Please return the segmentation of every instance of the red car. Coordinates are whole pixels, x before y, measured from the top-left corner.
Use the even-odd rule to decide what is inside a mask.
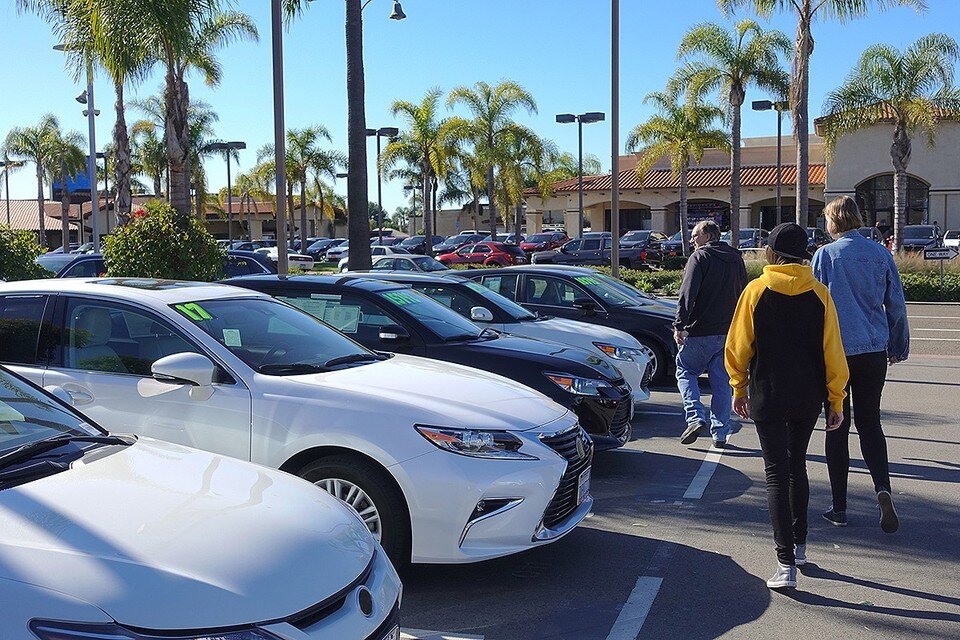
[[[529,263],[521,248],[514,245],[495,242],[482,242],[474,244],[468,244],[453,252],[440,255],[437,259],[445,265],[465,264],[472,265],[508,266]]]
[[[519,246],[524,251],[543,251],[555,249],[567,242],[569,239],[564,232],[544,232],[531,235],[521,242]]]

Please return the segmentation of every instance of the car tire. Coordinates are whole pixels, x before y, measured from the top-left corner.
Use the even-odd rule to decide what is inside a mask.
[[[359,457],[347,454],[324,457],[307,464],[298,471],[297,475],[341,499],[348,498],[352,503],[344,501],[354,510],[366,511],[372,506],[378,519],[375,528],[372,522],[373,514],[368,514],[364,520],[376,539],[378,532],[373,529],[379,530],[379,542],[396,567],[410,563],[411,540],[410,521],[406,503],[400,491],[386,472],[376,464]],[[353,487],[362,492],[363,496],[349,493]],[[336,495],[335,490],[340,490],[341,495]]]
[[[653,352],[654,356],[654,369],[651,380],[651,386],[665,386],[668,382],[668,373],[670,369],[664,350],[656,341],[647,337],[636,336],[637,340]]]

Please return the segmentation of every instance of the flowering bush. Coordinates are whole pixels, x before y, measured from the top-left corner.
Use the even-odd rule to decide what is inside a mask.
[[[4,225],[0,225],[0,280],[10,281],[43,278],[53,276],[50,272],[34,262],[35,258],[44,253],[44,249],[38,244],[35,234],[25,230],[16,230]]]
[[[132,277],[203,281],[211,281],[222,277],[224,253],[217,245],[215,240],[198,219],[191,217],[180,221],[168,203],[154,201],[133,212],[129,223],[121,227],[105,238],[103,253],[108,275],[112,277]]]

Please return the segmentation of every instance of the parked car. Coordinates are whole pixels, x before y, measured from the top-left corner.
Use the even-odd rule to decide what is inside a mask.
[[[75,248],[71,247],[70,254],[88,254],[96,252],[96,248],[94,242],[87,242],[82,244]]]
[[[664,233],[650,230],[636,230],[625,233],[619,240],[620,249],[640,249],[639,266],[644,266],[650,268],[662,268],[664,256],[661,244],[669,239]]]
[[[812,254],[820,247],[830,243],[834,240],[823,230],[817,227],[807,227],[808,241],[808,251]]]
[[[766,246],[770,232],[765,229],[755,228],[741,228],[739,231],[739,248],[761,248]],[[731,240],[731,231],[726,231],[721,236],[721,240],[729,244]]]
[[[555,249],[570,240],[564,232],[544,232],[530,235],[521,242],[519,246],[525,252],[542,251]]]
[[[456,264],[465,265],[503,266],[527,263],[527,258],[523,251],[516,245],[497,242],[482,242],[474,244],[468,244],[453,252],[437,256],[437,260],[447,266]]]
[[[400,247],[411,253],[420,254],[426,254],[426,240],[425,236],[420,235],[418,236],[412,236],[405,239],[400,243]],[[432,236],[431,246],[440,245],[445,239],[441,236]]]
[[[909,252],[919,252],[926,248],[935,248],[941,246],[942,242],[938,227],[934,225],[907,225],[903,227],[903,239],[902,246],[904,251]]]
[[[874,241],[880,244],[885,244],[886,240],[884,233],[879,229],[873,226],[865,226],[858,229],[859,233],[866,238]]]
[[[612,239],[612,232],[600,231],[588,231],[583,233],[581,237],[585,239],[588,238],[608,238]]]
[[[306,252],[302,250],[301,241],[298,237],[289,244],[289,248],[293,251],[304,253]],[[306,241],[306,247],[310,247],[310,246],[323,238],[319,237],[308,237]]]
[[[346,238],[326,238],[318,240],[308,247],[304,253],[311,256],[317,262],[321,261],[326,259],[326,251],[331,248],[339,245],[346,241]]]
[[[107,270],[103,257],[99,254],[71,255],[60,254],[56,255],[44,254],[35,259],[36,263],[46,268],[59,278],[78,278],[101,277],[106,275]],[[225,258],[223,268],[225,277],[229,277],[277,272],[275,263],[264,256],[255,252],[229,250]]]
[[[341,258],[346,255],[349,249],[349,240],[345,240],[337,245],[334,245],[328,248],[325,254],[325,262],[331,262],[338,263]]]
[[[432,257],[413,254],[394,254],[396,255],[374,256],[371,271],[402,271],[427,272],[448,271],[449,267],[438,261]]]
[[[535,252],[531,257],[531,263],[536,264],[591,265],[610,265],[613,241],[612,237],[595,236],[572,240],[553,251]],[[621,248],[618,253],[620,265],[629,268],[640,268],[644,266],[644,250],[636,248]]]
[[[590,511],[589,472],[592,450],[575,414],[525,386],[479,370],[403,355],[383,355],[370,351],[314,317],[261,294],[232,286],[137,279],[49,279],[0,284],[0,334],[18,330],[23,339],[0,341],[5,361],[32,381],[63,390],[87,415],[109,429],[159,438],[297,474],[349,503],[395,562],[464,563],[506,555],[546,544],[570,532]],[[231,556],[235,566],[262,569],[260,558],[275,551],[268,538],[257,536],[255,554]],[[326,320],[349,330],[358,310],[332,306]],[[259,486],[244,493],[255,504],[270,487]],[[329,299],[300,302],[317,314]],[[312,580],[325,581],[326,571],[315,571]]]
[[[371,277],[408,286],[427,295],[483,328],[489,328],[510,334],[579,348],[601,357],[608,357],[620,371],[631,388],[635,404],[649,399],[649,375],[652,371],[650,351],[631,336],[619,330],[567,319],[542,317],[532,313],[495,291],[509,277],[501,276],[499,281],[491,280],[488,288],[461,276],[457,272],[449,271],[445,273],[369,273]]]
[[[178,638],[275,639],[266,629],[308,637],[298,630],[309,624],[311,637],[362,639],[397,637],[401,587],[397,574],[366,528],[343,503],[288,474],[179,445],[134,436],[110,434],[85,415],[0,366],[0,546],[3,550],[0,566],[0,638],[45,640]],[[29,346],[0,342],[0,360],[27,357]],[[37,325],[23,325],[13,331],[35,335]],[[358,597],[368,597],[369,612],[354,604]],[[315,615],[320,606],[327,616]]]
[[[402,242],[403,238],[387,235],[383,235],[382,240],[376,236],[372,237],[371,242],[371,246],[381,246],[390,247],[398,245]]]
[[[462,233],[450,237],[438,244],[433,246],[434,255],[440,255],[454,251],[467,244],[481,242],[485,236],[474,232],[460,232]]]
[[[471,367],[503,377],[533,389],[575,413],[581,426],[604,448],[620,446],[629,438],[632,406],[630,391],[621,374],[608,360],[578,349],[499,333],[481,328],[431,298],[404,285],[382,282],[358,275],[348,276],[300,276],[283,279],[268,276],[237,279],[230,283],[265,293],[323,319],[369,349],[418,356]],[[459,403],[468,397],[472,404],[480,401],[470,396],[453,396],[445,386],[424,391],[433,395],[442,387],[444,396]]]
[[[508,244],[518,245],[524,241],[526,237],[525,234],[520,233],[520,242],[516,242],[516,234],[508,233],[498,233],[495,238],[490,234],[486,234],[482,240],[482,242],[498,242]]]
[[[661,242],[661,250],[664,258],[665,258],[683,255],[682,250],[682,238],[681,231],[678,231],[667,240]],[[691,243],[689,230],[687,236],[688,243]]]
[[[47,252],[47,254],[60,254],[64,253],[64,249],[62,245],[53,249]],[[69,243],[67,253],[71,253],[80,247],[80,243]]]
[[[504,295],[512,289],[512,299],[522,306],[541,315],[562,317],[615,328],[630,334],[653,353],[652,385],[666,385],[674,373],[677,346],[673,338],[673,323],[675,310],[660,304],[642,302],[636,298],[607,283],[597,275],[575,267],[542,265],[462,272],[464,276],[489,287]]]
[[[374,245],[371,248],[371,257],[391,255],[404,255],[409,253],[400,247]],[[338,269],[340,272],[344,272],[348,271],[349,252],[346,252],[341,258],[338,264]]]
[[[229,250],[227,253],[224,263],[224,277],[234,277],[244,275],[252,275],[270,273],[277,273],[277,268],[276,263],[261,253],[250,251]]]
[[[312,270],[315,264],[314,260],[310,255],[297,253],[289,250],[287,254],[288,265],[297,267],[307,271]],[[273,263],[277,263],[279,254],[279,247],[257,249],[256,252],[264,256]]]
[[[232,250],[251,251],[255,251],[262,248],[266,248],[277,247],[277,241],[273,239],[260,239],[262,240],[244,241],[235,241],[231,248]]]
[[[960,230],[947,230],[943,237],[943,245],[946,247],[960,248]]]

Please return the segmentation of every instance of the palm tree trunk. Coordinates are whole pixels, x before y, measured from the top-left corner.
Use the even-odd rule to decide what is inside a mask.
[[[114,202],[114,208],[117,215],[119,225],[126,222],[132,207],[132,196],[130,180],[132,169],[130,143],[125,118],[124,91],[122,82],[115,82],[115,109],[116,119],[113,131],[114,157],[114,183],[116,190],[116,198]]]
[[[492,238],[496,239],[497,223],[497,211],[493,196],[494,188],[494,167],[492,161],[488,160],[487,173],[487,181],[486,190],[488,201],[488,206],[490,217],[490,233]],[[487,152],[492,156],[494,143],[492,130],[488,130],[488,145]]]
[[[61,202],[61,229],[63,253],[68,255],[69,251],[69,217],[70,201],[69,192],[67,188],[67,183],[66,166],[62,158],[60,164]],[[90,192],[96,197],[96,191],[95,189]]]
[[[478,231],[479,207],[480,206],[479,199],[480,195],[476,188],[472,187],[473,202],[471,206],[472,212],[472,231]]]
[[[160,198],[162,194],[162,175],[158,173],[159,174],[154,175],[153,178],[154,195],[156,198]]]
[[[682,241],[682,251],[684,256],[688,256],[690,252],[690,247],[688,223],[687,209],[688,191],[688,167],[685,163],[680,172],[679,209],[681,237]]]
[[[299,252],[303,253],[307,246],[307,236],[308,238],[307,225],[306,182],[302,180],[300,185],[301,195],[301,211],[300,248]]]
[[[894,229],[893,246],[895,251],[900,251],[903,243],[903,229],[906,222],[906,214],[908,195],[908,182],[907,169],[911,158],[912,146],[911,141],[907,133],[905,123],[897,121],[894,134],[894,141],[890,150],[892,162],[894,167]]]
[[[734,249],[739,247],[741,178],[741,108],[745,97],[745,92],[742,86],[733,86],[730,92],[730,107],[732,114],[731,179],[730,208],[730,225],[731,245]]]
[[[295,236],[295,208],[293,196],[294,190],[292,182],[287,182],[287,222],[287,226],[283,231],[284,239],[288,246],[291,244]]]
[[[349,271],[370,269],[371,265],[370,228],[368,210],[367,157],[366,150],[367,144],[365,110],[365,87],[363,57],[363,33],[361,0],[346,0],[346,26],[348,125],[348,166],[352,168],[348,176],[348,235],[351,248],[348,255]]]
[[[424,162],[423,173],[423,206],[424,210],[423,215],[423,222],[424,234],[427,241],[425,245],[425,251],[426,255],[432,255],[432,245],[428,242],[433,233],[432,217],[430,209],[430,180],[429,169]]]
[[[798,22],[793,66],[792,99],[792,107],[795,139],[797,143],[796,180],[796,223],[806,229],[809,221],[809,156],[808,139],[809,59],[814,47],[811,30],[812,10],[810,0],[804,0]]]
[[[514,235],[515,244],[519,246],[520,242],[521,226],[521,220],[523,212],[523,208],[521,203],[517,203],[515,206]]]
[[[46,249],[48,247],[47,242],[45,226],[45,210],[44,203],[43,180],[43,171],[41,162],[37,162],[38,205],[39,225],[39,244]]]
[[[189,97],[188,86],[184,79],[182,70],[175,67],[173,61],[167,61],[165,100],[166,104],[165,123],[169,184],[169,192],[168,197],[171,205],[175,210],[180,224],[185,227],[190,214],[190,189],[191,175],[190,166],[188,117]]]
[[[438,201],[437,203],[439,182],[438,178],[434,177],[432,180],[431,209],[432,227],[434,234],[437,228],[437,219]],[[430,246],[432,256],[432,235],[426,239]]]
[[[201,222],[205,222],[205,209],[204,205],[205,197],[204,191],[201,185],[197,184],[194,188],[194,192],[196,215]]]

